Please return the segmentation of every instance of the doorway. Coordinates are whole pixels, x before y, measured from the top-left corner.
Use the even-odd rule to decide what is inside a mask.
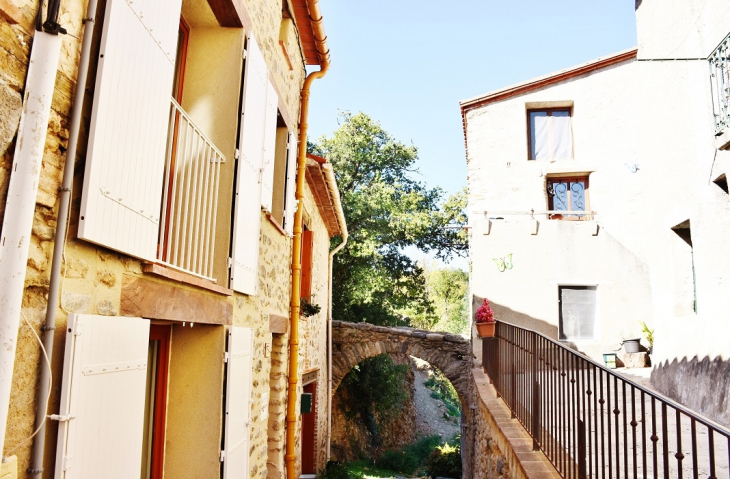
[[[302,412],[302,434],[301,438],[302,450],[302,475],[309,474],[316,474],[316,460],[315,456],[316,444],[317,405],[316,400],[317,382],[313,382],[304,386],[303,391],[306,394],[311,394],[311,407],[309,413]]]

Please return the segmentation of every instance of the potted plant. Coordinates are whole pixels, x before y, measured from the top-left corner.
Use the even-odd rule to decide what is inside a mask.
[[[495,326],[496,326],[493,309],[491,309],[489,300],[485,298],[475,314],[475,323],[479,337],[481,338],[494,337],[495,333]]]
[[[649,328],[646,323],[642,321],[641,323],[642,329],[642,331],[645,335],[647,341],[649,345],[647,349],[647,354],[652,354],[653,350],[654,334],[654,330]]]

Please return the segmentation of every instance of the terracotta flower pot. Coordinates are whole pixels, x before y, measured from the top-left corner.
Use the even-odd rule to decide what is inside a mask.
[[[489,322],[475,323],[476,325],[478,336],[481,338],[495,337],[495,330],[496,322],[492,321],[494,322]]]

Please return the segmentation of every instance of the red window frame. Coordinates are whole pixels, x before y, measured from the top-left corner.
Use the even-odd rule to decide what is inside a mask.
[[[166,427],[166,416],[168,389],[171,326],[152,324],[150,328],[150,341],[159,341],[157,352],[157,365],[154,395],[155,401],[153,415],[151,462],[150,475],[151,479],[162,479],[164,470],[165,433]]]

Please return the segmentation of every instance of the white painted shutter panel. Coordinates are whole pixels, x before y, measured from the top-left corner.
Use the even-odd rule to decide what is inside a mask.
[[[139,476],[141,466],[148,351],[149,345],[149,321],[141,318],[70,314],[68,323],[71,332],[67,332],[59,415],[74,417],[59,423],[55,479],[126,479]]]
[[[262,54],[257,45],[253,36],[248,36],[247,49],[239,151],[240,156],[238,163],[235,204],[231,280],[231,288],[239,292],[252,295],[257,293],[258,277],[259,243],[261,212],[261,171],[263,164],[263,148],[266,113],[266,99],[268,80],[268,71]]]
[[[285,200],[284,229],[288,234],[293,235],[293,230],[294,216],[297,206],[295,193],[296,193],[297,156],[298,152],[297,147],[297,137],[294,132],[290,132],[289,136],[287,166],[287,170]]]
[[[253,329],[231,326],[229,330],[228,351],[226,406],[223,479],[245,479],[249,477],[249,455],[252,370]]]
[[[79,226],[79,237],[143,259],[154,260],[156,256],[170,106],[181,4],[181,0],[108,0],[101,43],[90,129]]]
[[[261,205],[265,211],[271,212],[272,206],[276,141],[277,120],[278,108],[278,96],[272,84],[268,80],[266,99],[266,111],[264,135],[263,156],[262,190]]]

